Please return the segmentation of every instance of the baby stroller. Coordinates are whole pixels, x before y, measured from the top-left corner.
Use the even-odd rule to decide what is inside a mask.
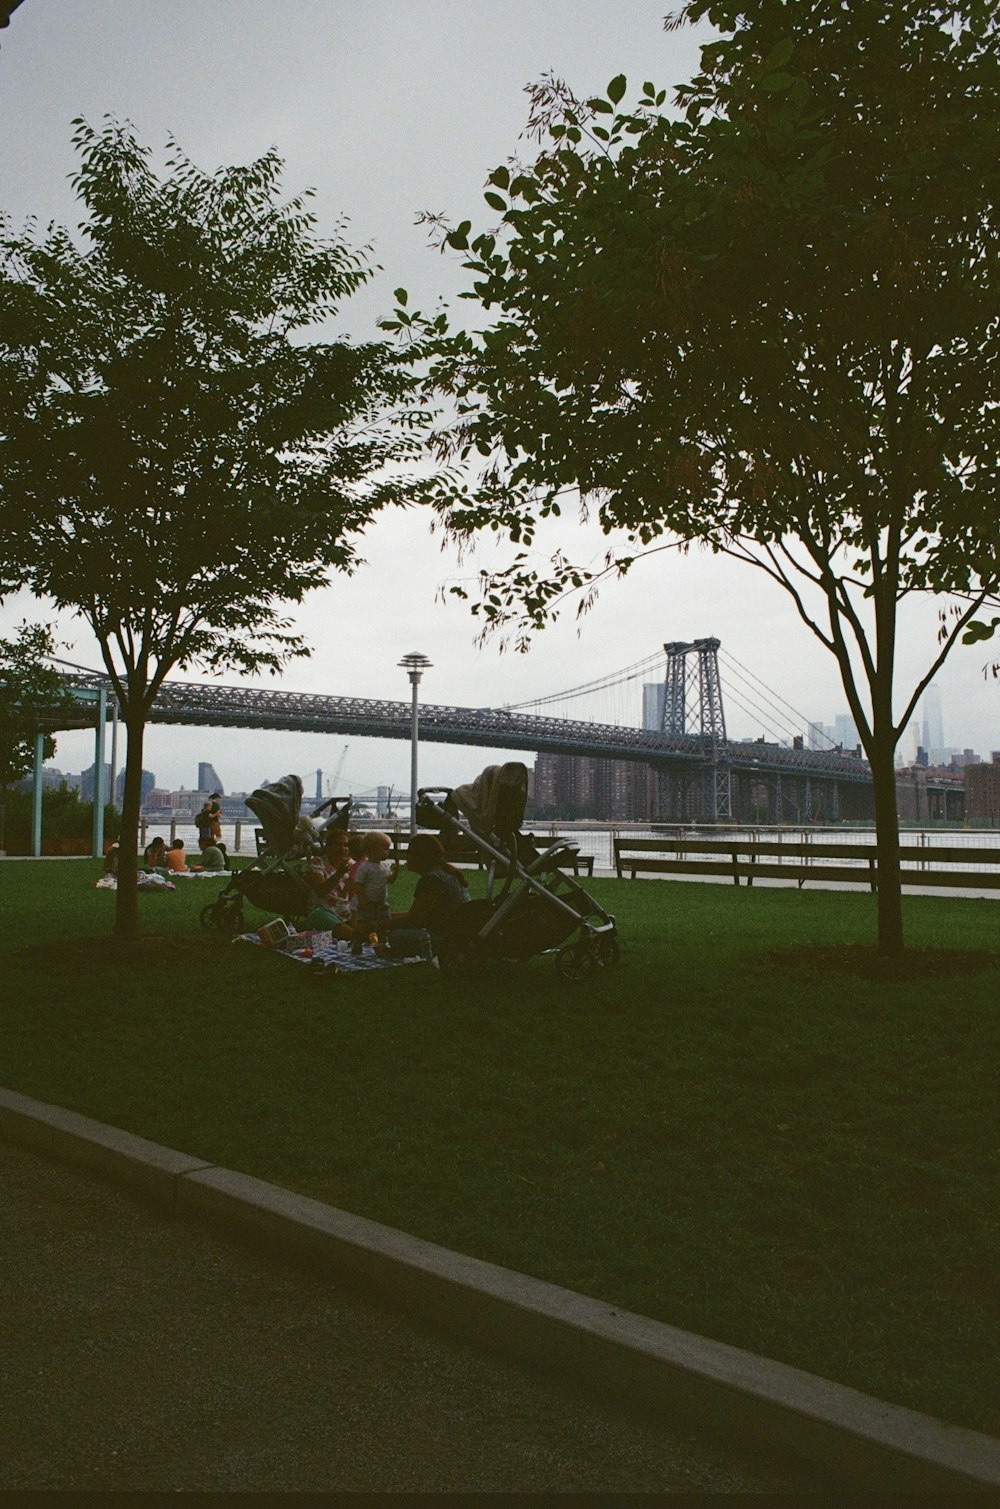
[[[301,864],[312,854],[322,849],[328,828],[347,828],[350,818],[351,798],[332,798],[316,809],[310,818],[300,818],[303,787],[299,775],[290,775],[256,789],[245,803],[258,818],[263,829],[264,845],[254,864],[233,873],[224,890],[199,914],[202,928],[214,928],[230,936],[245,930],[244,903],[291,921],[305,917],[315,905],[315,897],[301,871]],[[323,822],[316,821],[324,811],[329,813]]]
[[[452,959],[482,957],[519,960],[555,952],[558,970],[565,979],[577,981],[587,978],[595,969],[616,963],[620,956],[615,922],[559,864],[574,856],[578,847],[560,838],[545,846],[520,830],[527,798],[527,769],[521,762],[488,767],[473,783],[455,788],[420,789],[416,814],[418,825],[438,829],[447,854],[450,839],[467,850],[470,843],[487,863],[487,901],[470,901],[457,909],[448,953]]]

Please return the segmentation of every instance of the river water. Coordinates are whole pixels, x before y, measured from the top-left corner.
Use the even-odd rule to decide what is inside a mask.
[[[725,829],[711,829],[701,826],[582,823],[533,823],[528,820],[524,827],[540,837],[556,833],[579,845],[580,853],[594,856],[595,872],[614,873],[613,840],[615,835],[626,837],[655,836],[683,838],[786,839],[789,843],[835,841],[863,844],[875,844],[874,829],[842,826],[826,828],[804,827]],[[1000,849],[1000,828],[929,828],[903,830],[900,840],[904,846],[926,848],[931,862],[933,849],[940,846]],[[256,856],[256,820],[250,819],[239,824],[223,823],[223,839],[230,855]],[[197,853],[197,831],[193,820],[178,820],[172,826],[190,853]],[[157,833],[170,840],[172,824],[168,820],[146,823],[146,844]],[[387,831],[406,831],[406,824],[385,824]],[[377,826],[375,820],[366,820],[358,826],[369,829]]]

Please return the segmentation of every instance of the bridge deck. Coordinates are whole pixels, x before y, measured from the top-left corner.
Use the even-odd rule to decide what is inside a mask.
[[[700,735],[668,735],[643,729],[529,715],[510,710],[427,704],[419,708],[420,741],[644,762],[694,773],[722,760],[734,770],[870,784],[870,769],[865,762],[852,755],[789,748],[757,742],[728,742],[715,751],[710,740]],[[412,728],[410,703],[167,680],[156,698],[150,721],[177,725],[273,729],[408,740]],[[93,711],[81,709],[79,720],[53,722],[53,729],[92,726]],[[67,677],[78,688],[111,687],[107,677]]]

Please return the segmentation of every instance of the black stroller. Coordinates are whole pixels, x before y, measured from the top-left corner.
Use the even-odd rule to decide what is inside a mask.
[[[448,951],[451,959],[483,957],[515,961],[555,952],[557,967],[565,979],[580,981],[597,969],[618,962],[620,952],[614,918],[600,907],[574,879],[558,866],[574,856],[578,847],[560,838],[546,845],[520,831],[527,799],[527,768],[521,763],[487,767],[473,783],[455,788],[424,788],[418,794],[417,825],[438,830],[448,854],[449,839],[467,852],[470,843],[487,864],[487,900],[469,902],[457,909]]]
[[[308,823],[299,822],[303,788],[299,775],[288,775],[273,783],[262,785],[245,802],[262,823],[264,844],[254,864],[233,873],[224,890],[199,914],[202,928],[216,928],[230,937],[245,930],[244,903],[291,921],[299,921],[311,911],[316,900],[302,872],[302,864],[312,854],[322,849],[329,828],[348,828],[352,803],[349,798],[332,798],[314,810]],[[327,818],[317,827],[316,819],[326,811]]]

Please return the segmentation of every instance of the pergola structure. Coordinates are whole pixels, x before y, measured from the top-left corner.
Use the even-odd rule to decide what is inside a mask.
[[[36,730],[32,782],[31,855],[38,858],[42,851],[42,808],[44,745],[45,734],[60,730],[95,727],[94,788],[92,839],[92,853],[94,858],[102,858],[104,846],[104,811],[109,795],[105,788],[105,748],[110,694],[106,686],[80,686],[70,685],[68,689],[75,706],[52,720],[41,720]]]

